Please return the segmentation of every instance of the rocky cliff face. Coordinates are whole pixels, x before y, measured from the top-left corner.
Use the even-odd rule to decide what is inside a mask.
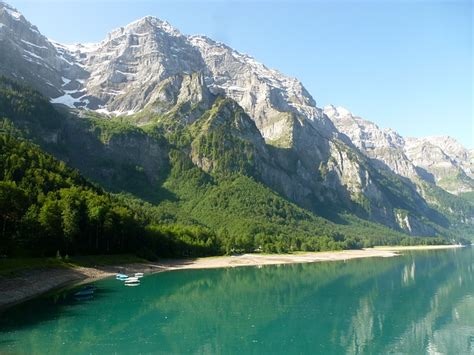
[[[24,81],[48,96],[53,104],[61,104],[83,113],[94,111],[106,119],[118,115],[128,115],[130,120],[140,125],[150,124],[156,115],[166,117],[187,126],[205,123],[199,130],[189,153],[195,165],[211,173],[227,170],[253,175],[265,184],[299,205],[314,211],[341,208],[415,235],[431,235],[436,233],[430,225],[437,222],[426,202],[406,178],[428,178],[422,174],[432,174],[432,161],[417,161],[418,148],[392,131],[383,131],[373,124],[353,116],[346,110],[330,107],[323,111],[299,81],[268,68],[250,57],[203,36],[185,36],[166,22],[153,17],[146,17],[109,33],[101,43],[65,45],[48,40],[16,10],[0,2],[0,73]],[[133,154],[138,154],[147,175],[153,175],[154,170],[145,160],[153,159],[153,149],[144,153],[133,142],[112,141],[115,151],[123,144],[127,161],[133,162]],[[452,143],[444,142],[443,150],[448,150],[466,177],[473,172],[465,156],[473,157]],[[208,151],[219,151],[227,160],[211,155]],[[232,159],[240,160],[240,165],[231,164]],[[216,144],[219,136],[223,144]],[[160,162],[165,159],[160,152]]]
[[[451,193],[457,193],[474,191],[473,173],[474,169],[474,152],[466,149],[454,139],[449,137],[405,138],[392,130],[388,129],[381,129],[375,124],[354,115],[344,108],[329,106],[324,109],[324,113],[329,117],[340,131],[348,136],[355,145],[365,154],[376,162],[380,168],[385,167],[402,176],[410,179],[416,183],[420,180],[435,184]]]
[[[200,52],[206,64],[206,77],[208,84],[213,92],[234,99],[255,121],[263,136],[268,141],[278,141],[285,137],[292,128],[290,121],[285,113],[293,113],[308,120],[320,130],[328,134],[335,133],[332,125],[322,113],[321,109],[317,108],[315,101],[300,82],[296,79],[285,76],[279,72],[268,68],[251,57],[240,53],[225,45],[214,41],[204,36],[192,36],[188,39]]]
[[[434,137],[414,138],[410,138],[406,139],[407,145],[407,149],[413,148],[413,144],[414,145],[425,143],[429,143],[433,146],[438,147],[444,152],[458,166],[462,168],[466,174],[472,178],[474,178],[474,150],[468,150],[457,141],[453,138],[448,136],[432,136]]]
[[[44,36],[15,9],[0,1],[0,74],[20,80],[28,83],[46,95],[53,98],[58,96],[66,90],[65,86],[70,80],[66,77],[74,77],[81,78],[87,75],[78,64],[70,62],[67,58],[57,51],[55,46]]]
[[[146,17],[121,28],[117,29],[108,34],[106,39],[98,44],[91,45],[63,46],[55,44],[57,48],[69,57],[73,56],[78,64],[88,72],[89,76],[87,80],[75,88],[76,92],[69,90],[64,94],[71,96],[73,100],[62,96],[55,101],[74,102],[74,106],[119,114],[124,113],[131,114],[139,111],[153,102],[161,83],[171,77],[182,74],[203,73],[206,85],[213,94],[226,96],[235,100],[254,120],[265,138],[269,141],[283,141],[292,127],[285,113],[290,112],[303,116],[327,134],[334,134],[335,130],[316,105],[314,100],[299,81],[285,76],[275,70],[270,70],[250,57],[239,53],[224,45],[201,36],[185,36],[165,22],[152,17]]]
[[[37,79],[37,87],[52,98],[52,103],[61,103],[73,108],[84,108],[119,114],[138,112],[155,100],[157,90],[164,80],[177,75],[197,73],[204,73],[206,85],[213,94],[233,98],[253,118],[265,138],[273,141],[288,135],[289,125],[286,112],[292,112],[304,117],[315,124],[319,130],[334,134],[333,126],[316,106],[315,101],[299,81],[285,76],[275,70],[269,69],[249,56],[241,54],[222,44],[201,36],[185,36],[166,22],[150,16],[144,18],[110,32],[102,42],[93,44],[64,45],[47,39],[17,11],[2,2],[0,6],[5,14],[2,28],[6,32],[14,32],[15,36],[7,35],[8,41],[22,46],[29,38],[35,46],[31,55],[27,52],[20,54],[35,58],[42,64],[52,69],[48,75]],[[4,72],[9,76],[13,75],[6,67]],[[18,63],[18,55],[11,59]]]
[[[451,137],[443,136],[439,137],[415,138],[406,138],[405,151],[407,155],[420,170],[427,173],[427,179],[434,181],[437,185],[450,192],[456,194],[463,192],[467,192],[474,191],[474,152],[466,149]]]
[[[339,131],[347,135],[355,146],[370,158],[375,160],[380,168],[387,168],[402,176],[410,178],[417,177],[418,175],[416,168],[405,154],[404,149],[405,142],[403,138],[392,130],[388,129],[382,130],[375,124],[353,115],[347,109],[340,107],[328,106],[324,108],[324,112],[333,122]]]

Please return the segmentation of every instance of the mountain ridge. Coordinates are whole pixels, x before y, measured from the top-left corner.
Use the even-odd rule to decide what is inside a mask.
[[[452,193],[456,194],[474,191],[474,150],[468,150],[450,136],[438,136],[418,138],[410,137],[405,138],[392,129],[381,129],[377,125],[358,116],[353,115],[348,109],[328,106],[323,110],[340,131],[348,136],[355,145],[369,157],[387,165],[391,169],[397,173],[414,181],[419,179],[431,182]],[[449,185],[445,180],[451,181]]]
[[[252,177],[297,205],[320,214],[330,214],[332,209],[348,211],[360,217],[414,235],[439,235],[449,223],[458,223],[454,212],[449,215],[450,222],[438,211],[440,200],[427,195],[427,191],[445,185],[425,178],[431,174],[421,162],[416,166],[396,144],[404,139],[391,130],[381,134],[379,127],[371,129],[379,137],[376,144],[389,140],[390,155],[390,159],[384,159],[383,151],[371,156],[361,142],[370,143],[366,137],[350,137],[327,112],[316,106],[316,101],[298,80],[286,76],[227,46],[203,36],[184,36],[167,22],[148,16],[111,31],[101,43],[84,45],[63,45],[47,40],[24,17],[13,21],[8,11],[0,5],[0,23],[6,23],[0,29],[0,48],[7,60],[0,60],[0,73],[25,83],[40,91],[61,109],[67,108],[70,114],[82,117],[92,115],[110,125],[122,122],[162,133],[169,144],[176,141],[187,142],[179,147],[197,167],[209,174],[229,178],[236,167],[227,160],[235,156],[245,166],[252,165],[252,170],[238,169],[239,174]],[[226,129],[203,130],[195,122],[202,123],[205,117],[219,118],[216,122],[226,122]],[[230,100],[224,110],[215,103],[222,99]],[[93,176],[101,167],[83,166]],[[422,187],[414,177],[429,185],[430,189]],[[464,221],[471,221],[469,211]],[[137,146],[129,136],[131,146]],[[420,168],[425,170],[426,176],[422,176]],[[21,26],[23,32],[13,31]],[[149,178],[157,178],[155,171]],[[222,138],[227,144],[217,143]],[[152,154],[145,159],[155,159]]]

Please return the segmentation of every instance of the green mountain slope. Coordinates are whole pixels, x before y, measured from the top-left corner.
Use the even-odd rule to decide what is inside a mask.
[[[2,227],[0,243],[0,254],[5,255],[53,255],[59,252],[63,254],[103,254],[133,252],[146,257],[172,256],[212,255],[221,253],[220,243],[213,232],[200,226],[187,227],[176,224],[172,226],[154,226],[141,211],[123,197],[112,195],[82,177],[77,170],[70,169],[64,163],[45,153],[37,146],[25,140],[16,138],[8,133],[9,128],[4,122],[0,140],[0,220]]]
[[[296,205],[262,183],[261,170],[275,168],[276,164],[260,136],[255,133],[254,125],[232,100],[217,99],[209,110],[203,110],[191,124],[181,125],[174,115],[159,115],[140,128],[121,118],[113,119],[77,115],[56,110],[41,95],[12,81],[0,79],[0,111],[2,135],[2,192],[3,196],[2,222],[6,226],[2,238],[2,253],[21,253],[54,254],[58,249],[62,253],[108,253],[129,251],[139,253],[148,257],[206,255],[237,251],[265,251],[320,250],[350,248],[380,244],[441,243],[443,238],[414,238],[372,222],[365,221],[348,213],[338,213],[336,224]],[[6,213],[10,202],[15,193],[21,203],[11,215]],[[83,178],[76,170],[71,170],[68,165],[79,170],[87,179]],[[180,114],[186,118],[186,109],[181,109]],[[42,184],[50,178],[55,184]],[[33,236],[32,230],[38,230],[37,237]]]

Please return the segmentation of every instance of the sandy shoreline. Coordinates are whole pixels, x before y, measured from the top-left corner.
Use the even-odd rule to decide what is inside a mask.
[[[314,252],[290,254],[246,254],[235,256],[223,256],[189,259],[161,260],[155,263],[132,264],[120,266],[79,267],[72,269],[49,269],[26,271],[19,276],[12,278],[0,278],[0,310],[35,297],[52,290],[113,276],[118,273],[132,274],[136,272],[142,272],[146,274],[176,270],[253,266],[320,262],[333,261],[343,261],[361,258],[378,257],[390,257],[399,256],[401,251],[445,249],[461,247],[456,245],[440,246],[392,247],[380,247],[367,249],[324,252]]]

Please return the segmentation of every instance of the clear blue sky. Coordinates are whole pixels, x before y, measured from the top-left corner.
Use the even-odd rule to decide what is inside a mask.
[[[6,0],[16,7],[47,36],[65,43],[101,41],[111,29],[122,26],[145,15],[151,15],[167,20],[185,34],[205,34],[255,58],[270,67],[301,80],[320,106],[331,104],[344,106],[353,112],[384,127],[391,127],[406,136],[451,135],[469,147],[474,149],[473,86],[473,19],[474,7],[470,0],[342,1],[224,1],[94,0],[69,1],[65,0]]]

